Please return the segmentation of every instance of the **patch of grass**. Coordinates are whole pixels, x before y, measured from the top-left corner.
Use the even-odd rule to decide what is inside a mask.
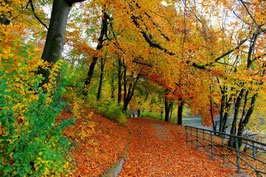
[[[157,113],[149,112],[142,112],[140,115],[140,117],[148,117],[160,120],[164,120],[164,117],[161,117],[161,114]]]

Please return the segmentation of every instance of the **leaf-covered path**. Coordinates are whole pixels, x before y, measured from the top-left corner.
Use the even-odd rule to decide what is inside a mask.
[[[160,176],[174,177],[181,176],[233,176],[234,170],[230,168],[224,167],[222,163],[218,161],[214,161],[204,154],[191,147],[186,145],[184,127],[149,118],[129,118],[127,126],[132,131],[132,136],[128,151],[128,157],[126,162],[123,167],[123,169],[119,176]]]

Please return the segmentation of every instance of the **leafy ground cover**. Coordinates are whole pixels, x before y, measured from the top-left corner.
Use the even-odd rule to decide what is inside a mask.
[[[129,134],[131,131],[131,139],[127,154],[127,159],[119,176],[237,176],[236,170],[227,165],[223,165],[221,161],[214,160],[207,155],[186,144],[185,130],[184,127],[174,124],[150,118],[128,118],[128,122],[126,126],[122,126],[110,120],[88,108],[83,108],[74,124],[67,128],[64,132],[75,144],[71,152],[71,157],[73,158],[77,168],[72,176],[98,176],[102,175],[109,169],[119,162],[119,157],[124,156],[125,149],[127,145]],[[61,115],[68,118],[74,115],[64,110]]]
[[[128,131],[125,127],[118,124],[106,118],[101,115],[90,109],[84,109],[85,114],[76,120],[65,132],[71,139],[75,144],[75,148],[72,149],[71,156],[76,164],[77,168],[72,176],[87,176],[94,177],[104,174],[106,170],[110,169],[114,165],[118,162],[119,157],[123,155],[127,143]],[[67,111],[63,111],[62,115],[66,117],[70,117],[73,115]]]
[[[146,118],[129,118],[127,126],[132,132],[132,136],[128,152],[128,158],[124,166],[120,176],[228,176],[233,175],[235,170],[225,166],[219,161],[213,161],[204,153],[197,151],[193,148],[186,145],[184,127],[169,123],[157,120]]]

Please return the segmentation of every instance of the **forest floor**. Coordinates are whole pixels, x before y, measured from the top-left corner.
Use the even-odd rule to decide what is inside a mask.
[[[104,174],[108,170],[112,167],[119,162],[119,157],[123,156],[125,151],[126,146],[128,143],[129,132],[126,127],[118,124],[110,120],[90,109],[85,109],[84,113],[86,114],[81,117],[78,117],[72,125],[64,131],[66,135],[70,137],[71,141],[75,144],[71,151],[71,156],[75,163],[77,168],[76,167],[75,171],[72,176],[77,177],[97,177]],[[62,116],[69,118],[74,115],[63,110]]]
[[[119,157],[123,156],[128,145],[127,158],[119,177],[129,176],[143,177],[150,176],[170,177],[189,176],[231,176],[235,174],[235,169],[224,166],[222,162],[213,160],[205,154],[186,144],[185,133],[184,127],[174,124],[149,118],[128,118],[128,122],[125,126],[119,125],[107,119],[103,116],[96,113],[90,109],[86,109],[86,114],[81,118],[76,120],[72,126],[65,130],[65,133],[76,143],[71,155],[77,165],[77,168],[73,176],[82,176],[96,177],[104,174],[109,169],[115,166],[119,161]],[[62,114],[66,117],[73,116],[65,111]],[[130,132],[131,132],[131,138],[129,143]]]
[[[123,177],[126,176],[139,176],[143,177],[148,176],[172,177],[185,176],[230,176],[234,175],[235,171],[234,169],[224,166],[222,162],[213,160],[205,154],[187,145],[186,146],[185,131],[184,127],[174,124],[149,118],[128,118],[128,122],[127,125],[132,134],[132,135],[128,151],[127,159],[119,176]]]

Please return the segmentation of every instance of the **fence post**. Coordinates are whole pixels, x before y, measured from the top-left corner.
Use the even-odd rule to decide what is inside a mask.
[[[252,148],[253,152],[253,156],[256,160],[256,148],[254,142],[252,142]]]
[[[188,143],[188,137],[187,126],[185,126],[186,134],[186,143]]]
[[[204,152],[205,154],[205,130],[203,128],[203,142],[202,140],[203,144]]]
[[[190,133],[191,137],[190,135],[191,139],[191,145],[193,148],[193,136],[192,129],[194,128],[190,127]]]
[[[211,150],[212,158],[214,158],[214,151],[213,138],[213,132],[210,132],[211,138]]]
[[[196,146],[197,144],[197,149],[199,149],[199,138],[198,129],[196,129],[196,134],[197,142]]]
[[[235,137],[235,142],[236,150],[237,162],[238,172],[240,172],[240,161],[239,152],[238,141],[238,137]]]

